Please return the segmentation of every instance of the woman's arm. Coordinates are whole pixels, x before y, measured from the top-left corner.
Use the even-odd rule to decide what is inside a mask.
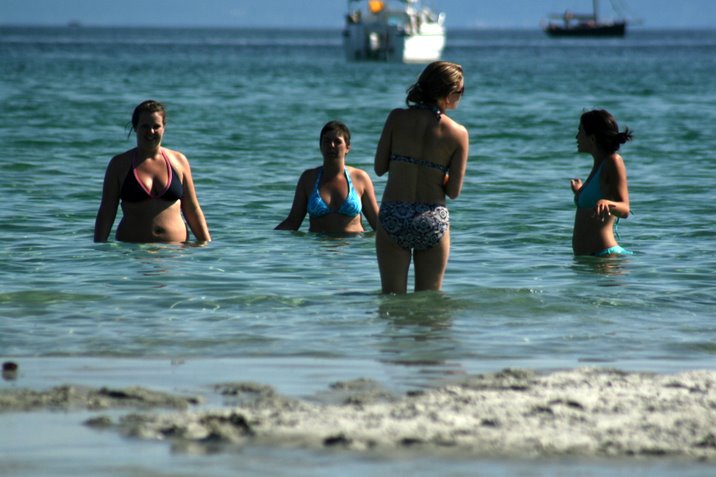
[[[105,172],[101,201],[96,217],[94,232],[94,242],[106,242],[110,233],[115,219],[120,198],[119,175],[118,171],[119,167],[119,159],[116,157],[110,161]]]
[[[377,201],[375,195],[374,186],[370,177],[365,171],[356,168],[356,179],[353,183],[358,182],[362,185],[361,203],[362,201],[362,212],[372,229],[375,230],[377,226],[378,213],[379,211]]]
[[[390,158],[392,147],[392,124],[397,110],[393,110],[388,116],[381,134],[376,151],[374,165],[374,171],[378,176],[382,176],[389,170]]]
[[[306,185],[309,179],[309,175],[310,169],[302,173],[297,183],[292,206],[288,215],[280,224],[276,226],[274,230],[298,230],[300,227],[304,219],[307,212],[307,207],[308,197]]]
[[[457,125],[457,147],[451,159],[450,164],[449,173],[445,187],[445,193],[451,199],[456,199],[461,192],[466,171],[469,153],[469,135],[466,129],[462,125]]]
[[[181,200],[181,210],[192,232],[198,241],[205,242],[211,241],[211,238],[206,220],[197,197],[189,163],[186,157],[180,152],[173,151],[176,157],[180,163],[183,171],[183,184],[184,194]]]
[[[630,213],[630,207],[626,169],[623,160],[620,155],[614,154],[606,162],[605,167],[607,175],[609,197],[614,200],[602,199],[595,204],[595,212],[597,216],[608,215],[614,215],[621,218],[627,218]]]

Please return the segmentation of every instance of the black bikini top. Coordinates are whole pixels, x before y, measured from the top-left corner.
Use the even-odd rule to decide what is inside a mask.
[[[134,158],[132,161],[132,166],[125,179],[121,189],[120,197],[123,201],[130,202],[138,202],[153,199],[159,199],[174,202],[183,198],[183,186],[177,174],[163,150],[162,149],[161,153],[166,165],[169,179],[167,184],[161,192],[157,193],[147,189],[143,182],[139,179]]]

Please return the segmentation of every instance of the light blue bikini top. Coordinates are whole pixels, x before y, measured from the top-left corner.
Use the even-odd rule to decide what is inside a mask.
[[[601,172],[604,162],[602,162],[595,173],[583,186],[574,197],[574,201],[578,208],[593,208],[599,200],[604,198],[601,192],[601,182],[600,180]]]
[[[316,180],[313,191],[308,199],[307,210],[311,217],[321,217],[333,212],[352,217],[360,214],[362,209],[361,200],[354,188],[347,168],[344,171],[348,186],[348,194],[338,210],[334,211],[328,206],[322,198],[319,191],[319,184],[322,177],[323,167],[321,167]]]

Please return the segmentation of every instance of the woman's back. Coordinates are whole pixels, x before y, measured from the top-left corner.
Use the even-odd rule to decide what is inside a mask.
[[[392,112],[387,122],[390,133],[389,156],[389,168],[390,172],[383,199],[426,203],[445,204],[445,177],[449,170],[453,157],[459,146],[459,129],[465,129],[443,114],[437,118],[435,113],[430,110],[412,108],[408,109],[397,109]]]
[[[454,63],[439,61],[428,64],[416,82],[408,89],[406,99],[407,109],[395,109],[388,115],[376,151],[374,168],[378,177],[388,173],[388,179],[380,207],[378,225],[376,232],[376,249],[383,293],[406,293],[410,263],[414,259],[415,291],[440,290],[450,250],[450,221],[445,197],[456,198],[460,193],[468,159],[469,139],[466,129],[445,115],[445,111],[457,108],[464,91],[463,67]]]

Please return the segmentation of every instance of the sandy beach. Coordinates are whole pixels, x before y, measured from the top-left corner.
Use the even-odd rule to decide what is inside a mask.
[[[372,379],[358,379],[335,383],[305,399],[281,394],[269,385],[253,382],[218,383],[207,388],[206,395],[180,395],[136,386],[120,388],[63,385],[45,389],[0,389],[0,413],[54,412],[91,412],[82,424],[99,431],[113,430],[126,438],[167,441],[177,448],[230,446],[253,444],[320,449],[325,447],[383,453],[415,449],[422,453],[456,453],[476,457],[552,457],[556,456],[609,457],[673,457],[712,462],[716,457],[716,371],[692,371],[674,374],[639,373],[597,368],[583,368],[543,374],[517,369],[461,377],[456,382],[434,389],[410,391],[402,395],[389,391]]]

